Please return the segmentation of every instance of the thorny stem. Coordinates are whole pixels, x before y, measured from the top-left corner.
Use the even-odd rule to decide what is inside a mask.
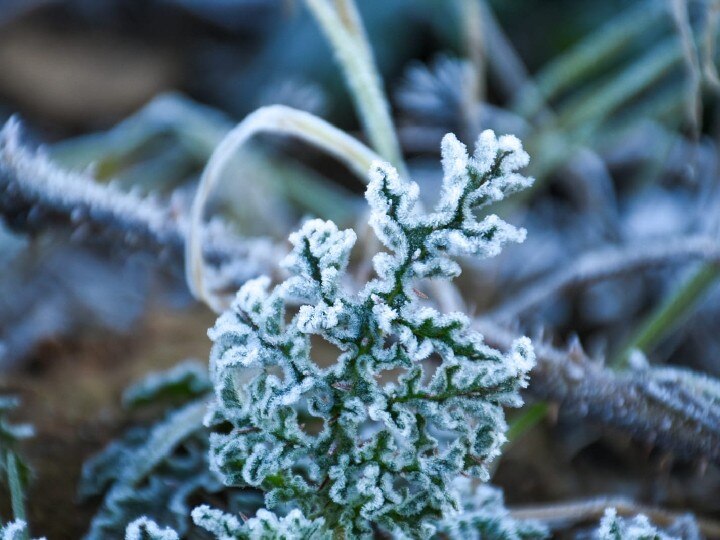
[[[539,340],[534,343],[538,363],[531,374],[532,383],[527,390],[534,398],[557,404],[566,414],[607,427],[618,429],[637,440],[645,441],[688,459],[702,458],[716,463],[720,462],[720,429],[709,424],[717,413],[714,405],[697,403],[697,391],[690,385],[682,383],[660,386],[658,381],[648,380],[647,375],[626,371],[619,373],[608,369],[591,360],[580,351],[576,352],[560,350]],[[473,326],[484,335],[486,343],[501,350],[507,350],[516,336],[488,319],[475,319]]]

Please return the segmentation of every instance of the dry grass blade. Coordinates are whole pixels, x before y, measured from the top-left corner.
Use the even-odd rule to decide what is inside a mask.
[[[288,107],[276,105],[259,109],[246,117],[243,121],[230,131],[214,151],[203,172],[191,210],[190,227],[187,237],[185,250],[186,278],[188,286],[194,295],[219,313],[223,308],[223,303],[209,291],[204,277],[203,244],[202,236],[204,212],[207,201],[218,183],[225,168],[238,150],[257,133],[268,133],[293,136],[324,150],[344,163],[364,181],[373,161],[381,159],[378,155],[354,138],[314,115]]]

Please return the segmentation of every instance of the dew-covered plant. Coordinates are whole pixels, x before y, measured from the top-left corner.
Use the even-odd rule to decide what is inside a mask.
[[[440,200],[432,214],[421,213],[417,184],[401,179],[391,165],[374,163],[366,195],[371,208],[370,224],[386,250],[372,259],[377,276],[357,292],[349,292],[344,277],[356,235],[352,230],[339,230],[331,221],[311,220],[289,238],[294,248],[283,264],[292,276],[272,289],[266,276],[249,281],[239,291],[231,308],[222,314],[209,334],[214,343],[210,367],[216,398],[206,420],[213,430],[210,440],[210,464],[226,484],[261,489],[269,510],[297,509],[320,530],[330,530],[347,538],[370,537],[376,528],[401,536],[428,537],[440,520],[462,509],[453,481],[460,475],[488,480],[487,464],[499,453],[506,427],[502,406],[520,406],[519,389],[525,386],[535,358],[530,342],[519,338],[506,356],[484,344],[482,336],[469,328],[469,319],[462,313],[440,314],[416,287],[423,278],[450,280],[461,272],[455,256],[495,256],[505,242],[521,242],[526,234],[492,215],[479,219],[477,211],[532,181],[516,172],[529,161],[516,137],[482,133],[473,156],[450,134],[442,142],[444,177]],[[310,336],[319,336],[341,351],[336,363],[323,368],[311,355]],[[230,530],[229,517],[198,509],[195,517],[205,528]],[[300,305],[291,319],[288,307]],[[245,537],[234,533],[222,537]]]

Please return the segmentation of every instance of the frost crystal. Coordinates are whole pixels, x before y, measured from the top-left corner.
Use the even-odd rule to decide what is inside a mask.
[[[251,280],[240,289],[232,306],[208,333],[213,341],[210,370],[217,398],[206,421],[211,428],[211,466],[228,485],[254,487],[265,492],[268,509],[281,508],[288,502],[302,512],[290,515],[324,520],[324,530],[341,531],[346,538],[370,537],[375,527],[400,536],[430,536],[438,520],[461,510],[453,480],[459,475],[488,479],[487,464],[498,454],[506,427],[502,406],[519,406],[518,390],[525,385],[535,357],[528,339],[519,340],[506,356],[484,344],[482,336],[471,330],[467,316],[460,313],[443,314],[423,304],[412,288],[419,278],[452,278],[460,273],[456,255],[493,256],[506,241],[522,241],[525,233],[492,215],[478,219],[477,210],[532,182],[515,171],[529,162],[517,139],[483,132],[473,156],[450,134],[442,142],[444,177],[440,200],[434,212],[424,215],[418,207],[418,185],[401,179],[393,168],[383,163],[373,164],[367,196],[372,211],[370,224],[387,250],[372,259],[377,276],[355,295],[346,291],[342,283],[355,237],[353,230],[341,231],[331,222],[311,220],[289,238],[294,248],[284,262],[292,277],[272,289],[268,277]],[[310,335],[319,336],[342,351],[335,364],[317,363],[311,356]],[[236,523],[212,514],[210,521],[234,537]],[[280,525],[263,514],[258,517],[274,531]],[[393,382],[387,379],[391,370],[402,374]],[[291,318],[285,307],[301,306]]]

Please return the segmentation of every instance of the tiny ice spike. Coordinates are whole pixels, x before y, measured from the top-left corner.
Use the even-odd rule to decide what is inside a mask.
[[[372,259],[377,276],[358,293],[347,292],[342,283],[356,236],[352,230],[340,231],[331,221],[311,220],[289,238],[294,248],[284,263],[292,277],[272,289],[266,276],[246,282],[231,307],[208,333],[214,343],[210,369],[217,398],[206,421],[212,429],[210,465],[231,486],[251,486],[265,492],[269,510],[289,504],[311,520],[322,520],[326,531],[341,531],[345,538],[368,538],[376,527],[401,537],[428,537],[438,521],[460,510],[460,502],[452,483],[459,474],[488,480],[487,464],[499,453],[506,427],[502,406],[520,406],[519,389],[527,384],[527,376],[535,361],[530,341],[523,337],[506,356],[484,344],[463,313],[440,314],[412,290],[420,278],[452,278],[461,273],[453,255],[493,256],[506,241],[522,242],[526,231],[512,227],[493,214],[478,220],[476,210],[532,183],[515,171],[529,162],[517,138],[482,132],[473,157],[451,133],[442,142],[443,187],[435,212],[425,215],[418,209],[418,184],[402,180],[389,164],[373,163],[366,195],[372,211],[370,223],[387,250]],[[311,358],[310,335],[319,335],[342,351],[336,364],[323,368]],[[286,305],[299,305],[299,311],[287,322]],[[388,382],[387,371],[402,372],[396,382]]]

